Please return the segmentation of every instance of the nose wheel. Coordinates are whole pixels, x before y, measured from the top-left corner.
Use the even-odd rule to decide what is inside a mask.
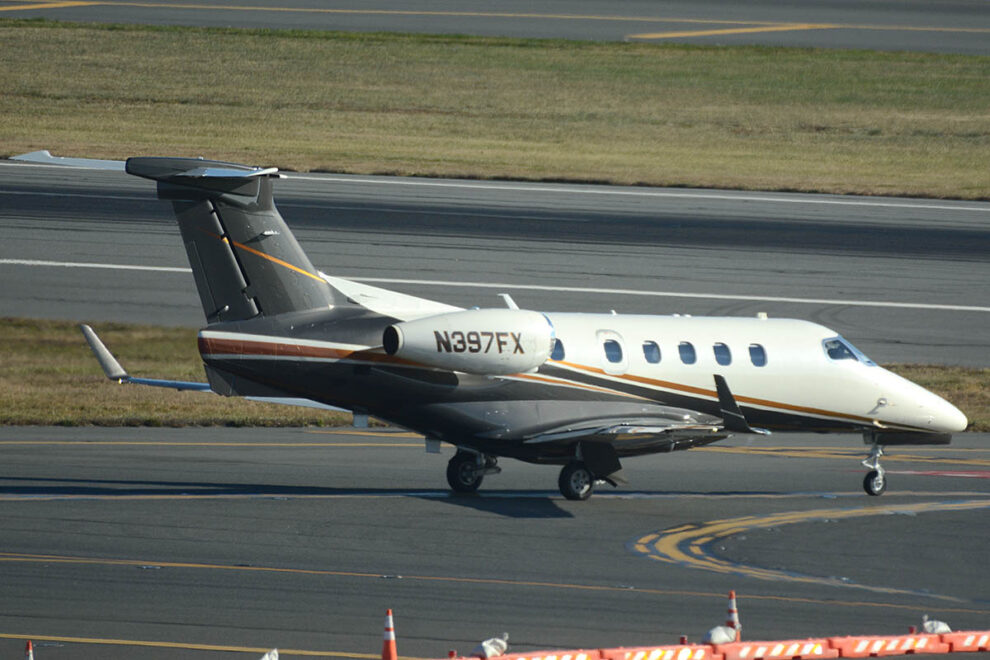
[[[869,456],[861,463],[866,467],[870,469],[863,481],[863,486],[866,493],[872,496],[880,496],[885,492],[887,485],[884,468],[880,465],[880,458],[884,453],[881,445],[873,443]]]

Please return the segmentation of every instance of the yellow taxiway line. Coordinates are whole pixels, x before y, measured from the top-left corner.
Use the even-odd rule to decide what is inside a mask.
[[[26,563],[139,567],[150,567],[192,570],[204,570],[299,575],[319,577],[369,579],[379,580],[388,576],[378,573],[261,566],[252,566],[160,561],[11,553],[0,553],[0,563]],[[724,600],[724,592],[713,592],[569,583],[498,578],[479,578],[427,575],[403,575],[394,577],[403,581],[519,587],[588,592],[615,592],[682,597],[692,597]],[[916,605],[882,602],[866,602],[858,600],[841,601],[841,600],[754,594],[746,595],[748,599],[854,608],[886,608],[905,611],[926,612],[985,613],[985,610],[933,604]]]
[[[634,551],[654,560],[726,574],[744,575],[761,579],[857,588],[883,594],[916,595],[914,591],[894,588],[876,587],[843,581],[836,578],[824,578],[739,564],[716,556],[710,549],[711,543],[743,532],[817,520],[838,520],[880,515],[913,514],[934,512],[979,510],[990,508],[990,499],[974,499],[963,501],[951,501],[787,512],[712,521],[698,525],[687,525],[648,534],[630,545]],[[944,600],[959,600],[951,597],[924,594],[928,597]]]
[[[242,5],[226,5],[197,2],[147,2],[120,0],[63,1],[55,0],[51,2],[39,2],[0,8],[4,11],[84,6],[100,6],[240,12],[265,12],[343,15],[375,15],[441,17],[464,17],[502,19],[519,19],[667,24],[737,26],[723,30],[700,29],[695,31],[646,33],[627,35],[633,39],[652,39],[744,33],[824,29],[933,32],[990,34],[990,29],[965,27],[846,24],[783,23],[779,22],[673,17],[517,12],[497,12],[442,10],[403,10]]]
[[[0,633],[0,639],[12,639],[83,644],[163,648],[188,650],[264,654],[271,650],[270,648],[235,646],[161,641],[137,640],[129,640],[109,638],[98,638],[4,633]],[[380,659],[380,654],[351,653],[328,651],[317,651],[279,648],[279,656],[289,656],[328,657],[375,660]],[[419,660],[400,655],[399,660]]]
[[[62,2],[44,2],[29,4],[5,6],[0,6],[0,11],[18,11],[38,9],[66,8],[71,7],[89,6],[99,4],[98,2],[80,1],[66,1]]]
[[[775,25],[717,29],[634,34],[626,35],[627,39],[640,39],[645,40],[725,35],[738,34],[817,30],[834,29],[843,27],[835,24],[779,24]]]

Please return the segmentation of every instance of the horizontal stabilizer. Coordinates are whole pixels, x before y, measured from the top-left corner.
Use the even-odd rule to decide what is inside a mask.
[[[83,324],[79,327],[107,377],[119,383],[125,383],[154,386],[180,390],[212,391],[208,383],[157,379],[135,378],[129,375],[120,363],[110,352],[102,341],[90,326]]]
[[[163,199],[179,199],[194,200],[214,198],[225,194],[251,198],[258,197],[261,190],[261,178],[277,176],[278,168],[259,168],[240,164],[194,158],[154,157],[133,157],[126,160],[125,171],[129,174],[157,181],[159,185],[159,197]]]
[[[39,164],[90,169],[97,169],[117,171],[125,171],[125,161],[82,158],[59,157],[53,156],[47,149],[11,157],[10,160]]]
[[[188,391],[215,392],[210,383],[143,378],[130,376],[120,363],[110,352],[102,341],[90,326],[82,324],[80,328],[93,352],[108,378],[122,384],[141,385]],[[352,412],[349,410],[332,406],[305,398],[287,396],[275,390],[267,389],[263,392],[258,391],[256,395],[244,396],[247,400],[284,405],[312,408],[331,411]]]

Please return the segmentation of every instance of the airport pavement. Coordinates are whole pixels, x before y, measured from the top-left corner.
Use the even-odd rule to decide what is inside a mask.
[[[772,0],[755,0],[743,3],[726,0],[620,0],[502,0],[496,4],[482,0],[460,0],[440,4],[426,0],[297,0],[291,3],[261,0],[251,2],[150,0],[139,2],[116,0],[31,3],[22,0],[0,1],[0,16],[114,23],[350,31],[355,32],[401,32],[618,41],[622,40],[723,45],[751,44],[824,48],[898,50],[979,54],[990,54],[990,14],[981,0],[866,2],[831,0],[827,2],[779,2]]]
[[[990,223],[989,203],[718,191],[292,174],[276,184],[276,203],[314,264],[325,272],[465,307],[501,307],[497,292],[510,292],[521,307],[550,311],[610,311],[657,314],[768,315],[817,321],[841,333],[876,361],[990,366],[990,288]],[[0,315],[91,321],[124,321],[199,327],[204,321],[170,204],[155,199],[154,184],[118,173],[35,166],[0,160],[0,221],[5,231],[0,253]]]
[[[442,477],[449,448],[440,456],[425,454],[420,438],[387,430],[4,428],[0,430],[0,656],[21,652],[24,634],[45,641],[36,658],[234,658],[265,648],[324,653],[328,657],[378,657],[385,608],[394,609],[400,656],[444,657],[450,648],[466,653],[480,640],[507,630],[513,650],[652,644],[675,641],[682,633],[694,639],[724,619],[726,591],[736,589],[747,639],[855,633],[902,633],[927,613],[958,628],[990,628],[987,512],[990,507],[990,434],[961,434],[949,447],[914,447],[890,451],[890,491],[879,499],[861,491],[863,446],[857,436],[776,435],[765,439],[736,438],[706,449],[626,460],[628,487],[603,489],[587,502],[567,502],[555,491],[556,469],[503,460],[504,474],[488,478],[477,496],[451,496]],[[661,556],[672,531],[728,519],[740,525],[731,537],[694,537],[679,545],[689,560]],[[229,649],[197,652],[195,644]],[[726,572],[703,567],[721,561]]]

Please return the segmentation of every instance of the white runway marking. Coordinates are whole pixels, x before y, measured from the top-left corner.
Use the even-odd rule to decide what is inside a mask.
[[[477,283],[414,279],[354,277],[339,275],[344,279],[377,284],[411,284],[425,286],[434,286],[518,290],[535,290],[557,292],[674,298],[681,298],[810,304],[951,311],[980,312],[990,312],[990,306],[979,306],[858,300],[781,297],[637,290],[502,283]],[[0,259],[0,265],[13,265],[33,267],[59,267],[141,271],[171,273],[191,273],[191,268],[158,266],[143,266],[137,265],[14,259]]]
[[[507,182],[491,182],[423,179],[394,177],[369,178],[281,172],[282,178],[336,183],[411,186],[473,190],[485,190],[607,196],[680,199],[723,200],[743,202],[871,207],[990,213],[990,204],[977,204],[969,202],[951,203],[918,199],[902,199],[888,198],[870,199],[861,197],[817,196],[804,194],[782,195],[753,194],[745,191],[689,190],[654,189],[631,190],[627,188],[573,184],[554,185]],[[66,170],[67,166],[36,163],[0,161],[0,166],[26,168],[31,167],[52,168]],[[31,192],[18,194],[52,194]]]
[[[747,201],[773,203],[852,206],[976,212],[990,213],[990,205],[948,204],[913,199],[901,201],[894,200],[853,198],[841,199],[800,195],[788,196],[774,196],[756,195],[742,191],[735,194],[704,190],[680,191],[649,189],[637,190],[617,189],[606,186],[596,187],[584,187],[577,184],[554,186],[519,183],[500,183],[445,181],[396,178],[392,179],[375,179],[354,177],[310,176],[282,173],[285,178],[344,183],[386,184],[395,185],[526,192],[544,192],[589,195],[608,195],[634,197],[724,200],[743,202]]]

